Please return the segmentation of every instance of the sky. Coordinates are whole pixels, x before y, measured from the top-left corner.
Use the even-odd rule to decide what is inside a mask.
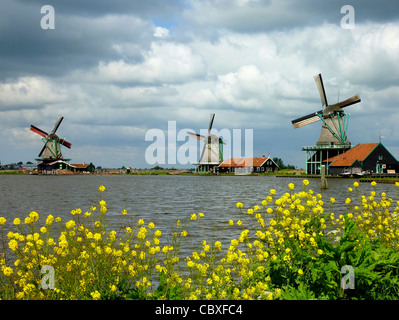
[[[72,163],[92,162],[97,166],[117,168],[124,165],[135,168],[148,168],[157,164],[164,167],[190,168],[194,166],[170,155],[179,151],[193,159],[198,159],[202,148],[201,142],[186,135],[186,131],[206,132],[211,112],[216,114],[213,126],[215,130],[225,130],[226,158],[233,155],[245,156],[244,147],[252,141],[252,156],[271,155],[299,168],[305,168],[305,154],[301,147],[315,145],[320,133],[321,121],[294,130],[291,120],[321,109],[321,102],[313,76],[322,73],[327,99],[330,104],[359,94],[362,101],[345,109],[350,115],[347,136],[352,145],[381,141],[399,160],[399,2],[387,0],[300,0],[87,0],[1,0],[0,5],[0,160],[2,164],[21,161],[34,161],[43,146],[40,136],[29,130],[31,123],[49,133],[59,115],[65,117],[56,134],[72,143],[72,149],[62,148],[64,158],[70,158]],[[159,163],[153,164],[146,155],[150,147],[159,146],[163,140],[165,145],[155,156]],[[355,20],[347,20],[349,11],[340,12],[344,5],[352,6]],[[41,8],[50,4],[54,9],[53,19]],[[153,131],[164,134],[164,138],[148,139]],[[252,139],[246,139],[245,130],[252,130]],[[241,139],[241,145],[233,137],[233,129]],[[55,28],[43,29],[45,25],[53,21]],[[351,29],[346,27],[348,22],[352,22]]]

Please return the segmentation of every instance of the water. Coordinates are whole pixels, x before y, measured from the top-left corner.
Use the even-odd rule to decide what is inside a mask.
[[[106,191],[102,194],[107,203],[108,210],[107,215],[112,228],[118,226],[122,217],[121,210],[126,209],[136,222],[141,217],[147,223],[151,221],[155,223],[157,228],[166,233],[173,229],[177,221],[187,219],[191,213],[205,213],[205,230],[197,227],[191,231],[191,238],[200,235],[202,240],[204,232],[209,236],[220,231],[229,219],[237,220],[242,219],[235,205],[238,201],[242,202],[245,208],[259,204],[268,195],[271,188],[275,188],[279,197],[288,191],[287,184],[293,182],[296,186],[295,190],[302,190],[302,179],[292,178],[281,178],[270,176],[170,176],[96,175],[50,176],[0,175],[0,216],[7,218],[9,226],[16,216],[22,220],[32,211],[38,212],[42,222],[50,214],[61,217],[64,222],[71,220],[70,210],[80,207],[83,212],[88,211],[92,205],[97,206],[100,198],[98,186],[105,185]],[[316,193],[321,193],[326,204],[332,196],[337,200],[334,209],[336,214],[344,213],[345,208],[344,201],[350,194],[347,188],[353,186],[354,179],[328,179],[329,190],[320,190],[320,179],[309,179],[310,183],[309,187]],[[397,197],[394,184],[378,184],[376,188],[377,193],[385,192],[396,201]],[[360,183],[359,192],[368,195],[373,188],[367,183]],[[231,234],[221,236],[231,239]]]

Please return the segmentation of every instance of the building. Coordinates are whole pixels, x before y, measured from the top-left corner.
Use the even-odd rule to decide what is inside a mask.
[[[82,162],[84,163],[70,164],[69,165],[71,170],[76,173],[80,173],[87,172],[94,173],[95,169],[95,167],[92,163],[88,163]]]
[[[45,161],[43,161],[37,164],[37,169],[42,172],[45,173],[49,172],[53,172],[56,170],[62,170],[69,169],[69,163],[63,160],[56,160],[51,162]]]
[[[346,152],[330,158],[324,163],[329,169],[329,174],[334,175],[343,175],[347,174],[360,175],[366,173],[399,173],[399,163],[396,159],[386,148],[382,143],[362,143],[346,151]]]
[[[63,160],[55,160],[57,161],[49,162],[42,162],[37,165],[38,170],[42,172],[43,173],[56,173],[56,170],[66,170],[70,171],[71,175],[73,173],[80,173],[87,172],[94,173],[95,169],[95,166],[91,163],[71,164]]]
[[[269,157],[258,157],[254,158],[231,158],[224,161],[218,166],[219,173],[229,173],[229,172],[237,174],[248,174],[253,173],[272,172],[277,171],[279,168],[277,164]]]

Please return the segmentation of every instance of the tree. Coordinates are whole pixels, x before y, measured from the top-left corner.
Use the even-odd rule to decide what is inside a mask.
[[[289,165],[285,165],[282,159],[277,157],[274,157],[273,160],[279,167],[280,170],[286,169],[293,170],[295,169],[295,166],[288,164]]]

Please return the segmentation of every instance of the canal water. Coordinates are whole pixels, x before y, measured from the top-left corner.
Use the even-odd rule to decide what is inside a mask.
[[[302,190],[302,178],[281,178],[273,176],[235,176],[145,175],[90,175],[56,176],[0,175],[0,215],[8,220],[6,229],[17,216],[22,220],[32,211],[39,212],[41,222],[50,214],[61,217],[64,222],[71,219],[71,209],[81,208],[84,214],[92,206],[99,207],[100,193],[97,186],[104,185],[107,190],[101,194],[107,203],[108,210],[107,215],[111,227],[118,227],[122,217],[121,210],[126,209],[136,222],[140,217],[147,223],[151,221],[155,223],[157,228],[166,234],[172,230],[179,219],[185,220],[193,213],[205,213],[204,228],[198,226],[190,230],[191,237],[199,236],[204,239],[203,234],[218,234],[229,219],[236,221],[242,218],[235,204],[239,201],[243,203],[245,208],[256,205],[261,205],[261,201],[269,194],[270,189],[275,188],[279,197],[288,191],[288,183],[294,183],[297,191]],[[345,213],[345,199],[349,196],[348,187],[352,187],[355,179],[328,179],[329,190],[320,190],[320,179],[310,179],[309,187],[316,193],[321,193],[326,204],[332,196],[337,200],[334,209],[336,214]],[[394,184],[378,184],[375,189],[378,193],[385,192],[396,201],[397,195]],[[373,189],[369,183],[360,183],[359,193],[368,195]],[[219,234],[221,238],[233,239],[231,234],[225,235]]]

